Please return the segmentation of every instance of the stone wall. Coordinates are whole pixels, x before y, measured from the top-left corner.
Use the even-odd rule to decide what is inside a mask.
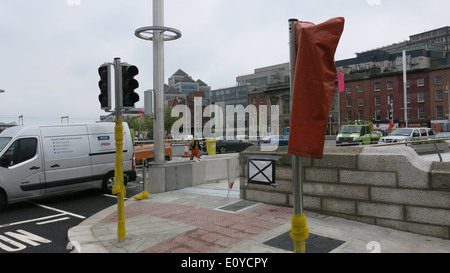
[[[450,239],[450,162],[428,162],[419,157],[415,151],[411,148],[400,145],[387,147],[325,147],[324,156],[322,160],[302,158],[303,203],[305,210],[314,211],[343,218],[401,230],[443,238]],[[261,152],[259,147],[251,147],[241,154],[239,158],[240,172],[240,197],[244,199],[285,206],[293,206],[292,156],[287,155],[287,147],[279,147],[275,152]],[[275,185],[247,183],[248,157],[253,155],[266,156],[279,156],[275,166]]]

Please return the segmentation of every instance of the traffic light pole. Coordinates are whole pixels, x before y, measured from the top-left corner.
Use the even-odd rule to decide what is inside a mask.
[[[121,107],[122,94],[121,89],[122,89],[121,62],[120,58],[114,58],[115,76],[115,133],[116,149],[115,172],[115,179],[114,186],[112,192],[113,194],[117,194],[118,221],[118,229],[117,233],[119,241],[126,239],[125,217],[124,214],[124,201],[126,190],[125,192],[123,169],[123,141],[124,137],[123,130],[123,125],[121,117]]]

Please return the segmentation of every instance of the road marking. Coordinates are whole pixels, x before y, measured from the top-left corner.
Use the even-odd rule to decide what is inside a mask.
[[[39,222],[35,224],[39,225],[43,225],[45,224],[52,223],[62,221],[70,219],[70,217],[62,217],[64,218],[60,218],[52,220],[45,221],[43,222]]]
[[[76,218],[85,219],[86,217],[76,214],[65,211],[58,209],[47,206],[44,205],[31,202],[29,202],[35,205],[46,209],[51,210],[58,212],[60,212],[66,215],[70,215],[76,217]]]
[[[116,198],[117,200],[117,196],[115,195],[106,194],[102,194],[102,195],[107,197]],[[129,199],[128,198],[124,198],[125,201]]]
[[[0,228],[9,227],[11,226],[23,224],[32,222],[36,222],[53,218],[65,215],[63,212],[62,214],[60,214],[49,216],[38,218],[27,220],[11,223],[0,225]]]

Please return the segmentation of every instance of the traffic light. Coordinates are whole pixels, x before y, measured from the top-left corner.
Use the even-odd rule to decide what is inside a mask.
[[[134,108],[135,103],[139,101],[139,95],[134,91],[139,87],[139,83],[134,77],[140,73],[138,69],[135,65],[122,64],[122,105],[120,106],[125,107]]]
[[[106,110],[110,110],[111,108],[111,67],[108,65],[101,65],[103,66],[99,67],[98,72],[100,76],[99,87],[101,92],[99,96],[99,100],[101,105],[101,109]]]

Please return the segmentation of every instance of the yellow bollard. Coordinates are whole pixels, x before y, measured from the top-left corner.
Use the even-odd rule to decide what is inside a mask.
[[[305,253],[306,251],[305,242],[306,240],[309,236],[309,231],[308,233],[309,228],[307,224],[306,218],[304,213],[300,214],[293,214],[291,223],[291,225],[292,223],[290,236],[294,241],[294,253]]]
[[[115,174],[115,182],[112,191],[113,194],[117,194],[118,222],[118,239],[122,240],[126,238],[125,217],[124,200],[126,191],[124,186],[123,165],[123,138],[124,140],[123,131],[123,127],[122,120],[116,119],[115,131],[116,149]]]

